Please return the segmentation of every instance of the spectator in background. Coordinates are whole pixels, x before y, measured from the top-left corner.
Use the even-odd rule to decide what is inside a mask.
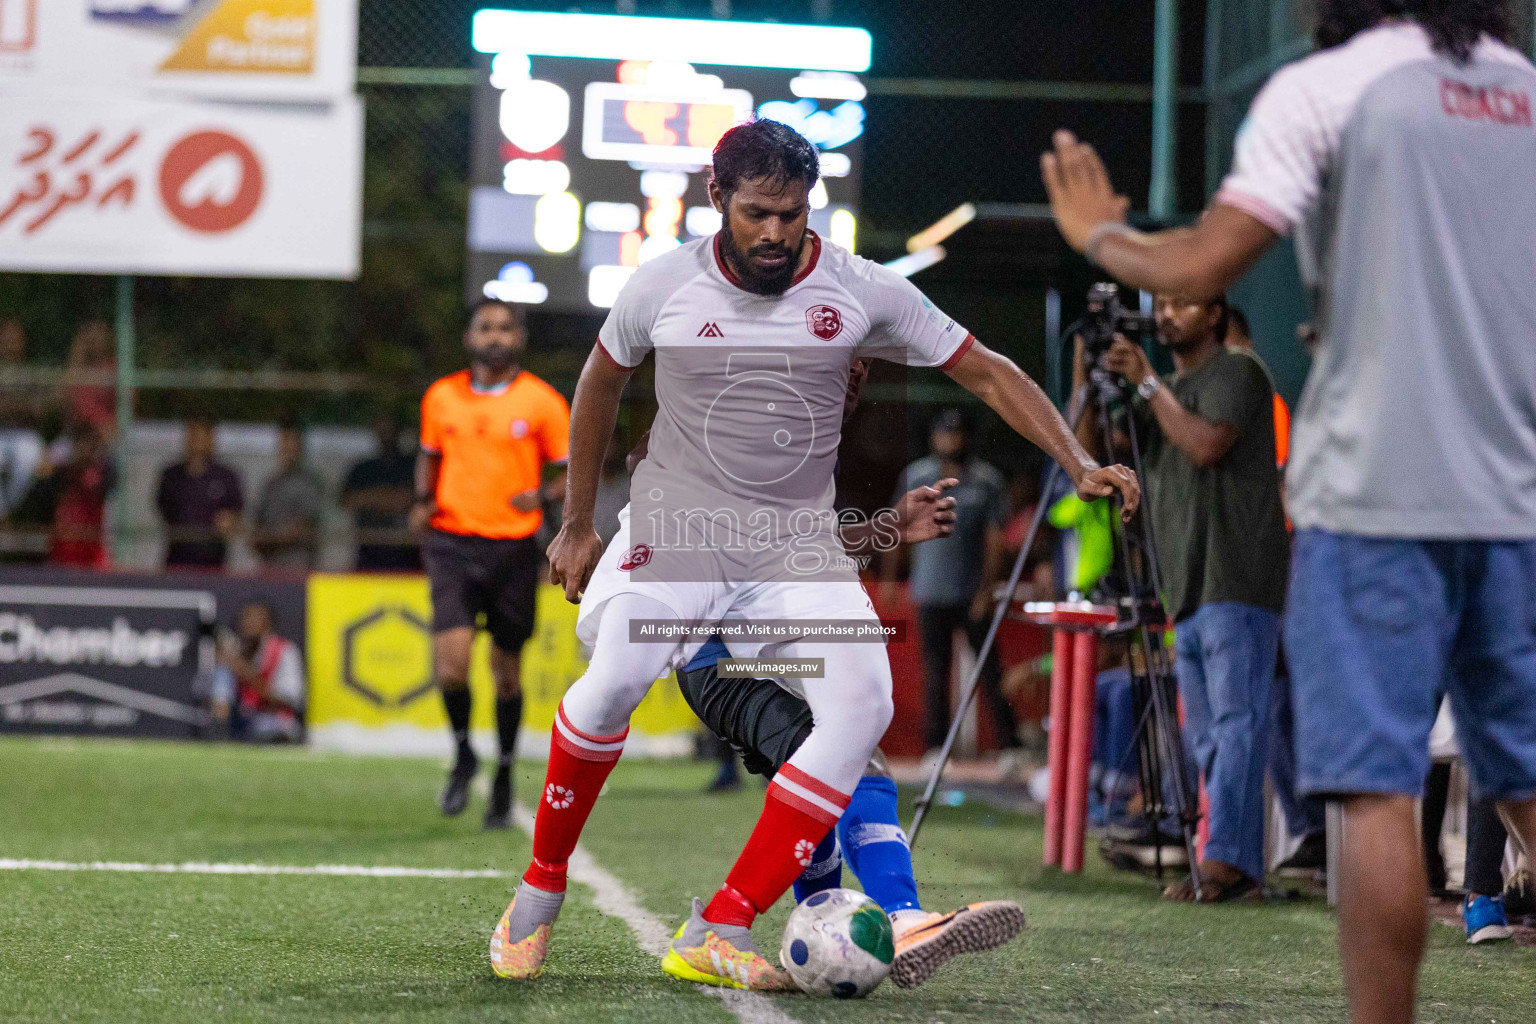
[[[37,385],[26,377],[27,349],[26,335],[19,321],[11,319],[0,323],[0,519],[5,518],[22,502],[33,483],[34,475],[43,457],[43,441],[40,429],[45,407]]]
[[[302,658],[296,645],[275,633],[274,613],[269,606],[259,601],[245,604],[239,611],[235,633],[220,636],[218,663],[212,682],[212,714],[232,738],[260,742],[293,742],[302,739],[306,683]]]
[[[1263,368],[1273,391],[1273,412],[1275,427],[1277,465],[1283,474],[1288,459],[1291,415],[1289,405],[1280,394],[1270,371],[1255,349],[1248,318],[1242,309],[1234,305],[1228,305],[1228,324],[1224,340],[1225,347],[1230,351],[1250,356]]]
[[[100,434],[88,425],[76,425],[72,431],[68,459],[56,468],[49,465],[46,476],[38,482],[48,491],[47,500],[52,509],[52,527],[49,540],[49,561],[54,564],[103,569],[109,566],[104,527],[107,498],[116,485],[116,471]]]
[[[1264,878],[1263,792],[1271,725],[1271,699],[1289,554],[1275,456],[1273,389],[1258,361],[1225,349],[1227,309],[1224,297],[1207,300],[1159,293],[1154,302],[1159,341],[1171,351],[1176,372],[1165,379],[1156,376],[1145,350],[1119,335],[1103,360],[1107,368],[1137,387],[1139,398],[1131,409],[1143,434],[1150,520],[1156,537],[1165,609],[1175,623],[1178,683],[1186,714],[1186,731],[1210,796],[1209,838],[1200,867],[1200,890],[1189,880],[1167,888],[1165,899],[1219,903],[1258,891]],[[1082,384],[1083,369],[1078,359],[1073,383]]]
[[[1280,874],[1308,876],[1326,867],[1325,807],[1323,800],[1299,796],[1298,792],[1294,737],[1294,719],[1291,697],[1292,690],[1282,642],[1277,658],[1277,670],[1271,694],[1273,741],[1270,746],[1269,773],[1276,795],[1281,803],[1287,831],[1292,838],[1301,840],[1293,854],[1275,868]],[[1283,475],[1288,457],[1291,418],[1289,406],[1275,387],[1273,376],[1255,350],[1248,318],[1238,306],[1229,305],[1225,346],[1229,351],[1251,357],[1263,368],[1272,388],[1277,467],[1280,472],[1283,498]]]
[[[400,442],[402,424],[398,415],[392,412],[382,412],[373,419],[372,427],[377,444],[377,454],[354,465],[347,474],[340,497],[342,506],[353,513],[358,541],[356,568],[360,571],[419,571],[422,567],[419,543],[409,529],[409,513],[415,498],[414,486],[415,456],[405,452]]]
[[[255,511],[251,544],[267,568],[310,570],[317,561],[320,514],[324,488],[321,478],[303,463],[304,449],[304,431],[297,423],[285,423],[279,428],[276,473],[264,485]]]
[[[67,429],[85,426],[94,429],[109,446],[116,437],[116,364],[114,340],[106,321],[95,319],[82,324],[72,339],[62,394]]]
[[[240,479],[231,468],[215,460],[214,425],[210,419],[199,417],[188,421],[185,432],[185,452],[183,461],[167,467],[161,474],[156,499],[157,507],[166,524],[169,541],[166,552],[166,568],[222,568],[226,562],[228,540],[238,532],[243,503]]]
[[[1511,838],[1499,813],[1496,801],[1486,798],[1473,798],[1469,804],[1467,814],[1467,843],[1462,910],[1467,942],[1472,945],[1511,938],[1514,933],[1510,925],[1528,916],[1533,908],[1527,865],[1518,865],[1513,875],[1506,881],[1503,870],[1507,847]]]
[[[1006,484],[999,471],[970,453],[966,428],[959,410],[947,409],[934,420],[930,436],[931,454],[907,466],[898,481],[892,505],[910,490],[952,477],[959,482],[947,492],[956,500],[956,520],[953,534],[911,548],[910,596],[918,608],[918,627],[926,680],[926,714],[925,737],[930,753],[942,746],[951,723],[951,671],[954,631],[963,628],[973,649],[979,651],[989,625],[994,588],[1001,578],[1005,552]],[[1013,769],[1019,743],[1014,711],[1000,688],[1001,672],[994,648],[984,664],[980,681],[997,738],[1005,750],[1005,770]],[[895,581],[896,553],[888,550],[881,561],[885,582]]]

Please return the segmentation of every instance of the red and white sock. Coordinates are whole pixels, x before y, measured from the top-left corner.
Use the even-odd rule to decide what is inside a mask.
[[[811,860],[816,847],[837,822],[851,797],[816,779],[789,763],[783,766],[768,789],[765,806],[751,836],[725,882],[704,912],[704,919],[710,923],[750,926],[755,916],[768,908],[786,891]]]
[[[536,888],[550,892],[563,892],[566,887],[567,864],[603,785],[621,755],[628,730],[608,736],[598,736],[575,729],[568,720],[563,705],[557,709],[545,782],[537,812],[533,841],[533,861],[524,876],[525,881]]]

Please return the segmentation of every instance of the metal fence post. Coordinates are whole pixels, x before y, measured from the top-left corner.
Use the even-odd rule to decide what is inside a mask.
[[[1178,107],[1179,27],[1177,0],[1156,0],[1152,116],[1152,166],[1148,205],[1149,212],[1156,218],[1170,218],[1177,209],[1177,129]]]

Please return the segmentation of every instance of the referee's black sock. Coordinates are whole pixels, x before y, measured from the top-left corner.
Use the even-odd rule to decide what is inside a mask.
[[[517,739],[520,727],[523,704],[523,697],[520,692],[512,697],[498,697],[496,701],[495,712],[499,743],[500,757],[499,762],[500,766],[509,766],[515,756]]]
[[[457,747],[457,755],[460,760],[466,760],[474,756],[469,740],[469,730],[471,710],[471,692],[467,685],[456,688],[443,688],[441,692],[444,705]]]

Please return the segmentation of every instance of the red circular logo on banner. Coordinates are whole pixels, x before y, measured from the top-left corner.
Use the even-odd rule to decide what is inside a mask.
[[[256,156],[245,142],[225,132],[208,130],[191,134],[173,145],[162,162],[159,178],[160,194],[167,209],[179,222],[196,231],[207,233],[227,232],[244,223],[256,210],[264,191],[264,175]]]

